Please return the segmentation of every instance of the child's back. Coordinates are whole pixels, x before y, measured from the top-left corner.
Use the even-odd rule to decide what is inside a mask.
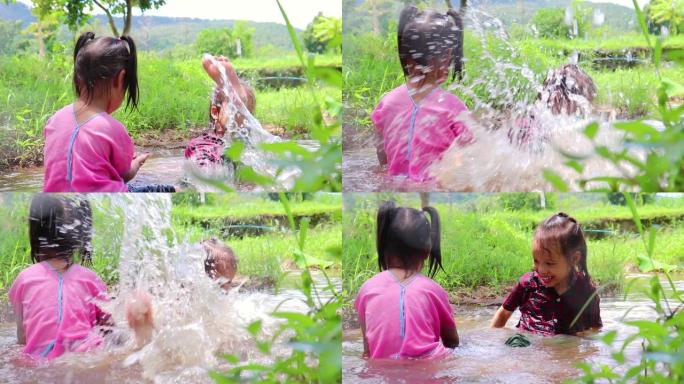
[[[371,118],[377,131],[383,138],[389,173],[393,175],[406,175],[412,179],[421,181],[428,179],[428,166],[442,155],[456,139],[461,146],[469,143],[473,138],[470,132],[459,118],[460,113],[468,110],[465,104],[454,95],[438,87],[418,103],[414,102],[406,85],[401,85],[385,95],[372,114]]]
[[[463,24],[458,12],[450,11],[445,14],[431,10],[420,11],[414,6],[407,6],[402,10],[397,29],[397,48],[406,83],[385,95],[371,116],[384,150],[378,149],[378,157],[381,163],[387,162],[390,175],[405,175],[412,179],[420,181],[429,179],[427,167],[439,159],[444,151],[456,140],[462,145],[470,142],[473,138],[461,119],[465,116],[459,116],[468,108],[454,95],[439,88],[447,80],[453,68],[452,78],[462,75]]]
[[[369,353],[371,358],[434,358],[443,356],[451,351],[439,340],[443,328],[452,329],[456,328],[446,291],[434,281],[419,273],[402,282],[391,271],[387,270],[378,274],[363,284],[355,301],[355,307],[359,315],[359,319],[365,326],[365,334],[369,344]]]
[[[95,115],[87,121],[79,125],[75,119],[74,104],[61,108],[49,121],[45,128],[45,146],[44,151],[45,169],[44,192],[81,191],[104,192],[124,192],[128,190],[123,177],[130,169],[135,149],[128,132],[122,124],[105,112]]]
[[[58,273],[49,263],[44,261],[30,266],[19,274],[9,291],[9,300],[18,315],[22,317],[26,345],[23,352],[36,356],[54,358],[68,351],[85,351],[102,343],[102,339],[93,328],[106,315],[97,307],[96,300],[105,298],[106,286],[94,271],[76,264],[71,265],[63,274]]]

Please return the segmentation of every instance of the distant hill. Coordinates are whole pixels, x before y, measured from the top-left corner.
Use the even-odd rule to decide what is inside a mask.
[[[23,3],[9,4],[8,5],[0,1],[0,19],[13,20],[18,20],[22,21],[23,25],[25,26],[33,22],[35,18],[32,14],[30,8]]]
[[[132,35],[138,42],[142,50],[163,50],[179,44],[183,45],[193,43],[199,31],[209,28],[219,28],[232,27],[236,20],[208,20],[189,18],[178,18],[154,16],[138,16],[133,18]],[[257,22],[247,21],[247,24],[256,30],[253,40],[255,47],[258,48],[269,44],[284,50],[294,50],[286,25],[270,22]],[[24,4],[18,3],[6,5],[0,2],[0,19],[22,21],[24,28],[37,19],[32,14],[30,8]],[[102,33],[111,33],[105,15],[97,15],[90,21],[94,28]],[[62,36],[66,39],[71,35],[65,27]],[[122,24],[121,18],[114,18],[119,28]],[[301,34],[301,29],[296,31]]]
[[[469,4],[474,8],[484,11],[493,16],[499,18],[507,29],[513,24],[528,24],[537,10],[544,8],[566,8],[571,4],[571,0],[469,0]],[[630,31],[636,28],[636,16],[633,9],[614,4],[604,3],[593,3],[589,1],[583,1],[582,6],[601,10],[605,16],[605,24],[617,31]],[[371,19],[367,10],[362,7],[364,0],[343,0],[343,20],[345,33],[357,31],[362,32],[371,30]],[[402,2],[397,1],[392,6],[392,11],[388,14],[383,15],[380,19],[380,23],[385,30],[390,24],[395,22],[403,5]],[[444,10],[445,6],[443,0],[430,0],[430,7]],[[460,0],[451,0],[454,6],[458,6]]]
[[[542,8],[566,8],[572,3],[566,0],[482,0],[471,2],[479,8],[498,18],[503,22],[505,26],[509,26],[514,23],[521,24],[525,24],[529,23],[535,13]],[[612,30],[623,31],[634,30],[637,25],[636,15],[634,10],[620,5],[605,3],[593,3],[589,1],[584,1],[581,6],[601,10],[605,16],[605,25],[610,26]]]

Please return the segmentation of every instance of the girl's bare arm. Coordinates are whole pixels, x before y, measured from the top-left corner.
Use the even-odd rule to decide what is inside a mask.
[[[458,333],[456,328],[447,329],[443,328],[441,330],[441,337],[443,345],[448,348],[455,348],[459,346],[459,338]]]
[[[370,355],[368,342],[366,336],[366,330],[365,323],[361,323],[361,327],[363,338],[363,343],[364,349],[363,356],[361,357],[368,358]]]
[[[384,139],[382,135],[378,133],[376,133],[376,151],[378,160],[380,165],[386,165],[387,163],[387,157],[386,153],[384,149]]]
[[[505,326],[508,320],[511,316],[513,312],[507,310],[501,306],[497,311],[492,319],[490,326],[494,328],[501,328]]]
[[[17,330],[17,335],[18,343],[22,345],[26,345],[25,330],[23,324],[23,314],[19,308],[15,314]]]

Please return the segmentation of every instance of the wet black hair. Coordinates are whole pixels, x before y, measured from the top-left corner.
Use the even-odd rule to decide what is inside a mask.
[[[127,94],[126,109],[131,105],[133,109],[137,109],[139,98],[139,92],[137,74],[137,57],[135,41],[126,34],[118,38],[106,36],[96,38],[93,32],[84,32],[78,39],[74,49],[74,64],[73,83],[76,95],[80,97],[82,92],[86,92],[86,103],[91,103],[96,87],[107,89],[111,86],[111,81],[121,70],[125,70],[124,86]]]
[[[397,258],[403,264],[399,267],[406,269],[415,269],[428,253],[428,275],[433,278],[439,268],[443,270],[441,260],[440,237],[440,222],[438,212],[433,207],[424,207],[421,211],[406,207],[396,207],[394,202],[387,201],[382,203],[377,213],[377,230],[376,243],[380,270],[386,270],[391,267],[389,263],[389,258]],[[426,216],[426,211],[430,217],[430,222]]]
[[[563,212],[559,212],[542,222],[537,228],[534,235],[532,250],[534,255],[544,254],[561,253],[569,263],[574,252],[580,252],[580,259],[577,265],[580,271],[584,273],[589,280],[590,276],[587,267],[587,247],[583,231],[576,219]]]
[[[29,240],[31,248],[30,255],[34,263],[40,262],[53,258],[63,259],[72,265],[73,255],[78,255],[82,264],[89,266],[92,262],[91,256],[92,226],[92,212],[89,202],[81,197],[42,193],[32,196],[29,212]]]
[[[409,59],[424,67],[429,67],[435,58],[438,58],[445,54],[448,49],[453,49],[453,56],[450,65],[453,71],[452,80],[458,75],[461,80],[463,75],[463,21],[458,11],[450,9],[444,14],[433,10],[420,11],[414,6],[405,6],[400,15],[397,32],[399,57],[405,77],[408,77]]]
[[[574,114],[580,107],[579,103],[572,96],[577,95],[584,97],[590,104],[597,95],[597,88],[592,78],[578,66],[573,64],[566,64],[555,70],[549,70],[547,76],[543,82],[543,87],[537,96],[537,100],[542,100],[546,102],[546,106],[556,115],[561,113]]]

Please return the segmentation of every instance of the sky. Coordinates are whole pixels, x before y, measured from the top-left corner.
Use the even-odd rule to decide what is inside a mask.
[[[177,17],[188,17],[204,19],[216,19],[247,20],[259,22],[275,22],[285,24],[275,0],[166,0],[166,4],[157,10],[150,10],[145,12],[146,15]],[[291,23],[297,28],[304,29],[320,11],[326,16],[341,17],[342,9],[341,0],[281,0],[282,5],[286,12]],[[20,2],[31,5],[31,0],[17,0]],[[93,13],[103,13],[96,6]],[[134,15],[139,15],[140,11],[134,11]]]
[[[632,0],[590,0],[590,2],[597,3],[610,3],[620,5],[627,7],[631,9],[635,9],[634,8]],[[637,3],[640,5],[641,9],[642,7],[650,2],[650,0],[637,0]]]

